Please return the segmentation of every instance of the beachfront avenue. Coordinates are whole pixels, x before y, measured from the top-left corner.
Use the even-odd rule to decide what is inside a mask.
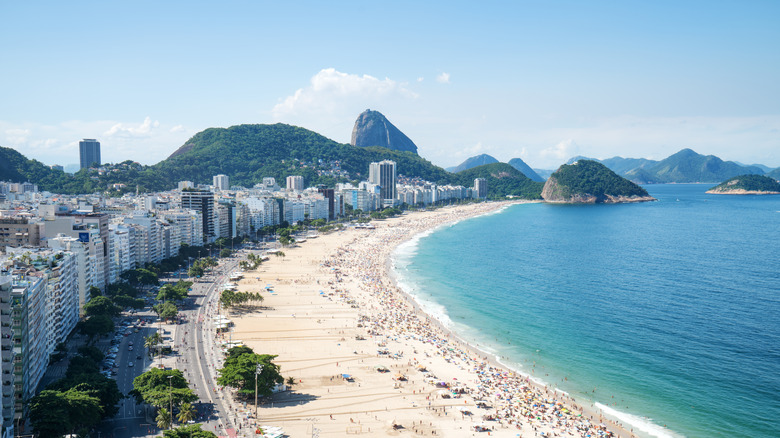
[[[202,429],[223,436],[251,436],[249,427],[240,427],[236,415],[237,407],[227,389],[221,389],[216,385],[217,369],[222,366],[222,354],[215,338],[216,330],[212,317],[218,314],[219,286],[226,281],[230,272],[237,267],[240,251],[235,258],[226,258],[209,273],[193,282],[190,293],[179,310],[178,323],[164,323],[159,321],[153,311],[147,309],[133,316],[144,321],[151,321],[139,330],[124,338],[119,349],[117,379],[120,391],[126,394],[133,389],[133,378],[154,367],[180,370],[199,399],[193,403],[196,413],[191,423],[202,423]],[[130,397],[121,401],[119,413],[113,418],[102,423],[97,429],[101,437],[157,437],[162,435],[162,430],[157,427],[155,419],[157,411],[147,404],[138,404]],[[171,346],[171,353],[158,356],[143,354],[144,337],[157,332],[161,334],[164,347]],[[130,342],[138,348],[137,353],[128,350]],[[178,278],[161,279],[161,281],[178,281]],[[127,366],[130,361],[134,361],[134,367]]]

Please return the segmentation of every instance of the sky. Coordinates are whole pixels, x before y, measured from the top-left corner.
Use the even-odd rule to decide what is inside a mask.
[[[78,164],[78,141],[86,137],[100,140],[103,162],[137,161],[146,165],[162,161],[201,129],[251,123],[288,123],[309,129],[347,144],[356,118],[365,108],[379,111],[417,144],[419,155],[442,167],[455,166],[467,158],[485,152],[504,162],[519,157],[535,168],[553,169],[573,156],[663,158],[685,148],[739,162],[780,166],[780,1],[552,1],[410,2],[148,1],[73,1],[0,2],[0,144],[48,164]]]

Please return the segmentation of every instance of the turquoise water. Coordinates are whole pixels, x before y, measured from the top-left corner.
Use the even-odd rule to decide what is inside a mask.
[[[780,419],[780,196],[732,196],[704,194],[709,185],[653,185],[645,187],[659,202],[636,204],[579,206],[532,204],[512,206],[499,213],[471,219],[438,230],[400,247],[393,262],[400,285],[418,298],[423,307],[465,338],[499,357],[502,362],[583,400],[590,400],[645,436],[728,437],[777,437]]]

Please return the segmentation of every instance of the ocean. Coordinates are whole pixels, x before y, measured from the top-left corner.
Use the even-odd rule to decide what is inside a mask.
[[[780,196],[743,196],[709,195],[704,192],[713,185],[680,184],[645,186],[659,202],[615,205],[563,205],[531,204],[513,205],[499,212],[448,225],[401,245],[394,254],[393,267],[399,286],[415,297],[422,307],[463,338],[495,356],[507,366],[568,393],[583,403],[594,404],[641,436],[674,437],[778,437],[780,431]]]

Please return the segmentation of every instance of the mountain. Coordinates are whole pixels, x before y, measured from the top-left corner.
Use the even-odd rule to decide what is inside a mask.
[[[59,189],[63,189],[67,190],[82,184],[82,182],[76,182],[75,178],[71,175],[61,171],[52,169],[48,166],[34,159],[28,159],[16,150],[10,148],[0,147],[0,181],[17,182],[31,182],[38,185],[40,190],[45,191],[54,191]]]
[[[591,159],[579,156],[571,158],[567,163],[568,164],[584,159],[600,162],[619,175],[624,176],[632,181],[640,184],[665,183],[717,182],[741,174],[765,174],[763,166],[746,166],[730,161],[726,162],[715,156],[710,155],[706,156],[697,153],[690,149],[684,149],[661,161],[639,158],[631,158],[615,157],[603,160]]]
[[[351,139],[351,145],[360,147],[375,146],[383,147],[392,150],[413,152],[417,155],[417,146],[404,134],[397,128],[383,115],[379,112],[368,109],[362,113],[358,117],[353,128]]]
[[[600,160],[595,158],[578,155],[571,158],[565,164],[570,165],[578,161],[582,160],[586,160],[600,162]]]
[[[619,175],[625,175],[626,173],[635,169],[646,169],[658,163],[658,161],[641,158],[630,158],[614,157],[608,159],[600,160],[600,162]]]
[[[756,167],[762,170],[765,174],[771,172],[773,169],[771,167],[761,164],[752,164],[748,165],[738,161],[732,161],[735,163],[743,167]]]
[[[471,187],[475,177],[485,177],[494,184],[490,196],[499,197],[508,194],[538,198],[542,187],[527,189],[530,180],[509,165],[504,168],[466,173],[452,174],[409,151],[400,151],[379,147],[357,147],[336,142],[309,130],[284,124],[268,125],[239,125],[226,128],[210,128],[196,134],[166,159],[152,166],[144,166],[129,160],[118,164],[105,164],[99,169],[83,169],[73,175],[52,169],[34,160],[28,160],[13,149],[0,148],[0,180],[29,181],[38,184],[40,189],[65,194],[104,192],[117,196],[129,191],[153,192],[175,188],[177,182],[187,180],[199,184],[211,184],[213,175],[228,174],[232,185],[250,187],[261,181],[263,177],[273,177],[282,182],[287,175],[302,175],[307,186],[322,184],[332,187],[338,182],[356,182],[367,178],[369,163],[388,159],[397,162],[397,174],[424,179],[439,185],[458,184]]]
[[[780,180],[780,168],[777,168],[767,173],[766,176],[770,177],[776,180]]]
[[[522,173],[527,177],[534,181],[540,182],[544,182],[545,180],[526,164],[522,159],[518,158],[513,158],[507,163],[511,166],[518,170]]]
[[[580,159],[573,164],[564,164],[552,174],[545,184],[542,193],[542,197],[546,202],[561,203],[611,203],[651,201],[656,199],[649,196],[646,190],[634,183],[618,175],[602,164],[596,161]]]
[[[473,187],[475,178],[485,178],[487,182],[488,192],[488,197],[495,198],[509,195],[529,199],[541,199],[541,192],[543,185],[541,182],[533,181],[518,170],[506,163],[493,163],[482,165],[461,171],[452,175],[452,183],[468,187]]]
[[[492,156],[485,154],[481,154],[467,159],[459,165],[454,167],[446,168],[447,171],[455,173],[472,168],[478,166],[486,164],[490,164],[500,162]]]
[[[713,182],[723,181],[734,176],[745,174],[761,174],[765,173],[759,168],[753,167],[744,167],[729,161],[724,161],[714,155],[701,155],[690,149],[684,149],[646,169],[660,182],[665,183],[680,183]]]
[[[175,187],[177,181],[185,180],[210,184],[213,174],[228,174],[232,184],[250,187],[265,177],[274,177],[281,180],[290,175],[302,175],[306,185],[323,184],[331,187],[338,181],[363,180],[367,178],[369,163],[387,159],[397,162],[397,173],[409,176],[417,176],[432,182],[445,183],[449,181],[448,173],[412,152],[392,150],[381,147],[358,147],[338,143],[312,131],[303,128],[282,124],[268,125],[239,125],[226,128],[210,128],[196,134],[168,158],[150,168],[158,178],[165,179],[167,187]]]
[[[549,177],[554,171],[553,169],[545,169],[533,168],[534,172],[535,172],[544,180],[548,179]]]
[[[708,190],[706,193],[717,194],[737,194],[741,195],[746,194],[780,194],[780,183],[774,179],[763,175],[747,174],[749,175],[741,175],[731,178],[716,186]]]

